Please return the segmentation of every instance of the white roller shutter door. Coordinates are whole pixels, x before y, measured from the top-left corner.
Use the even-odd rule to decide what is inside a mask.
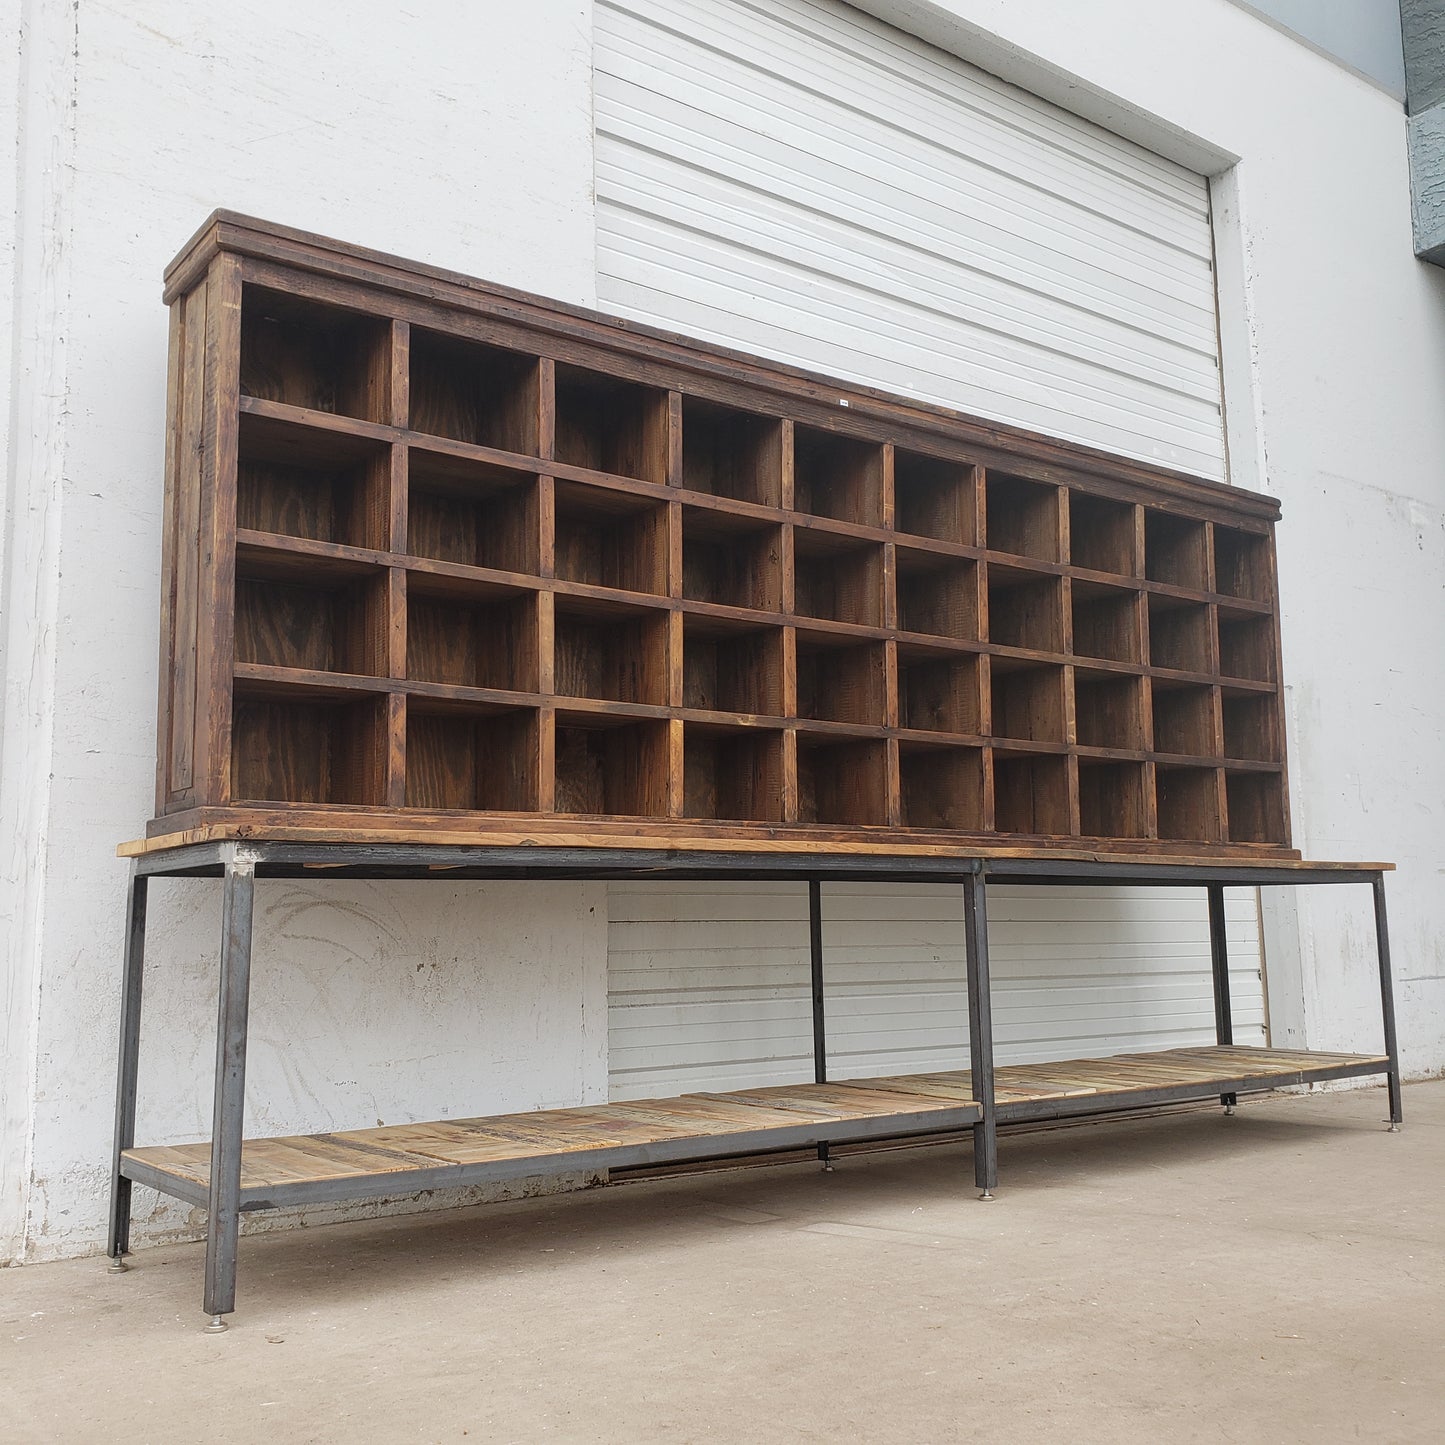
[[[609,1064],[612,1097],[621,1099],[811,1079],[812,1022],[806,888],[796,884],[638,882],[614,882],[609,889]],[[1007,1064],[1215,1042],[1205,898],[1201,889],[990,888],[990,955],[996,1058]],[[823,901],[829,1074],[835,1079],[968,1066],[968,1042],[961,889],[936,886],[824,884]],[[1227,890],[1227,908],[1236,1042],[1265,1042],[1257,911],[1251,890]]]
[[[1214,479],[1225,475],[1207,182],[1200,177],[850,8],[827,0],[598,0],[595,59],[599,305],[604,310],[724,345]],[[612,885],[610,1053],[614,1097],[798,1080],[812,1073],[805,890],[797,886],[657,883]],[[1197,890],[998,889],[991,893],[995,1028],[1000,1061],[1013,1062],[1212,1042],[1213,1018],[1204,898]],[[839,884],[825,889],[830,1069],[835,1077],[966,1064],[968,1047],[958,890]],[[1238,1041],[1264,1041],[1264,1012],[1254,895],[1230,894],[1230,934]]]
[[[595,102],[599,304],[604,310],[844,378],[1213,478],[1225,475],[1208,189],[1205,179],[832,0],[600,0],[596,12]]]

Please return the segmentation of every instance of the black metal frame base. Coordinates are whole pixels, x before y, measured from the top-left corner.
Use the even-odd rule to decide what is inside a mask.
[[[1385,1073],[1392,1129],[1403,1119],[1383,872],[1378,868],[1308,867],[1242,863],[1084,861],[1061,858],[938,858],[523,847],[265,842],[203,843],[144,854],[132,864],[126,931],[108,1254],[115,1266],[129,1253],[132,1186],[139,1182],[208,1209],[204,1309],[215,1329],[234,1308],[239,1220],[245,1210],[370,1198],[545,1172],[538,1163],[464,1166],[255,1191],[240,1188],[254,891],[256,879],[604,879],[645,876],[684,879],[800,880],[808,884],[816,1082],[827,1082],[821,884],[828,881],[956,882],[963,891],[972,1080],[977,1107],[926,1116],[801,1127],[796,1138],[736,1136],[574,1155],[555,1161],[551,1173],[619,1168],[813,1146],[826,1164],[830,1143],[973,1127],[975,1185],[986,1200],[997,1189],[997,1124],[1108,1112],[1202,1097],[1198,1085],[1139,1089],[1110,1102],[1097,1096],[1001,1103],[995,1099],[987,927],[987,893],[990,883],[1203,886],[1207,889],[1217,1042],[1233,1043],[1223,891],[1226,886],[1369,884],[1372,888],[1386,1065],[1346,1065],[1262,1081],[1245,1077],[1218,1080],[1220,1103],[1232,1107],[1239,1092],[1328,1078]],[[151,877],[211,877],[223,880],[216,1061],[209,1184],[204,1189],[124,1156],[134,1145],[148,886]]]

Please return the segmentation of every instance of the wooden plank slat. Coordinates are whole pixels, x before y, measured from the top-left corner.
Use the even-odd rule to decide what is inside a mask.
[[[569,1154],[691,1139],[717,1142],[812,1124],[838,1124],[953,1111],[973,1103],[971,1073],[961,1070],[915,1075],[890,1075],[824,1084],[779,1085],[733,1092],[696,1092],[681,1096],[247,1141],[243,1145],[242,1188],[251,1192],[291,1184],[377,1178],[379,1191],[388,1178],[445,1167],[513,1162],[543,1172],[549,1160],[564,1169]],[[1114,1096],[1126,1108],[1128,1097],[1159,1088],[1184,1087],[1208,1094],[1212,1085],[1239,1079],[1293,1078],[1342,1068],[1386,1065],[1384,1056],[1219,1046],[999,1067],[995,1095],[1001,1104]],[[125,1156],[179,1181],[204,1187],[209,1179],[210,1143],[132,1148]]]

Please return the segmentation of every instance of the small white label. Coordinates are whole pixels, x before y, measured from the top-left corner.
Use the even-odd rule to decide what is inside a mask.
[[[851,404],[847,399],[843,398],[839,398],[839,405],[843,407],[847,407]]]

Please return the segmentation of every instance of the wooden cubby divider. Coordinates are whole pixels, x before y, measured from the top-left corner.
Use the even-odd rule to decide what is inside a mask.
[[[191,262],[170,298],[178,310],[157,825],[280,809],[303,826],[435,817],[484,837],[493,820],[524,818],[539,839],[590,820],[651,824],[691,842],[764,830],[771,840],[1037,839],[1130,851],[1284,852],[1289,843],[1271,503],[1266,499],[779,368],[473,283],[464,287],[379,259],[374,285],[363,252],[332,268],[327,243],[312,237],[304,262],[250,222],[248,250]],[[208,347],[189,294],[215,266],[239,266],[241,317],[227,350]]]

